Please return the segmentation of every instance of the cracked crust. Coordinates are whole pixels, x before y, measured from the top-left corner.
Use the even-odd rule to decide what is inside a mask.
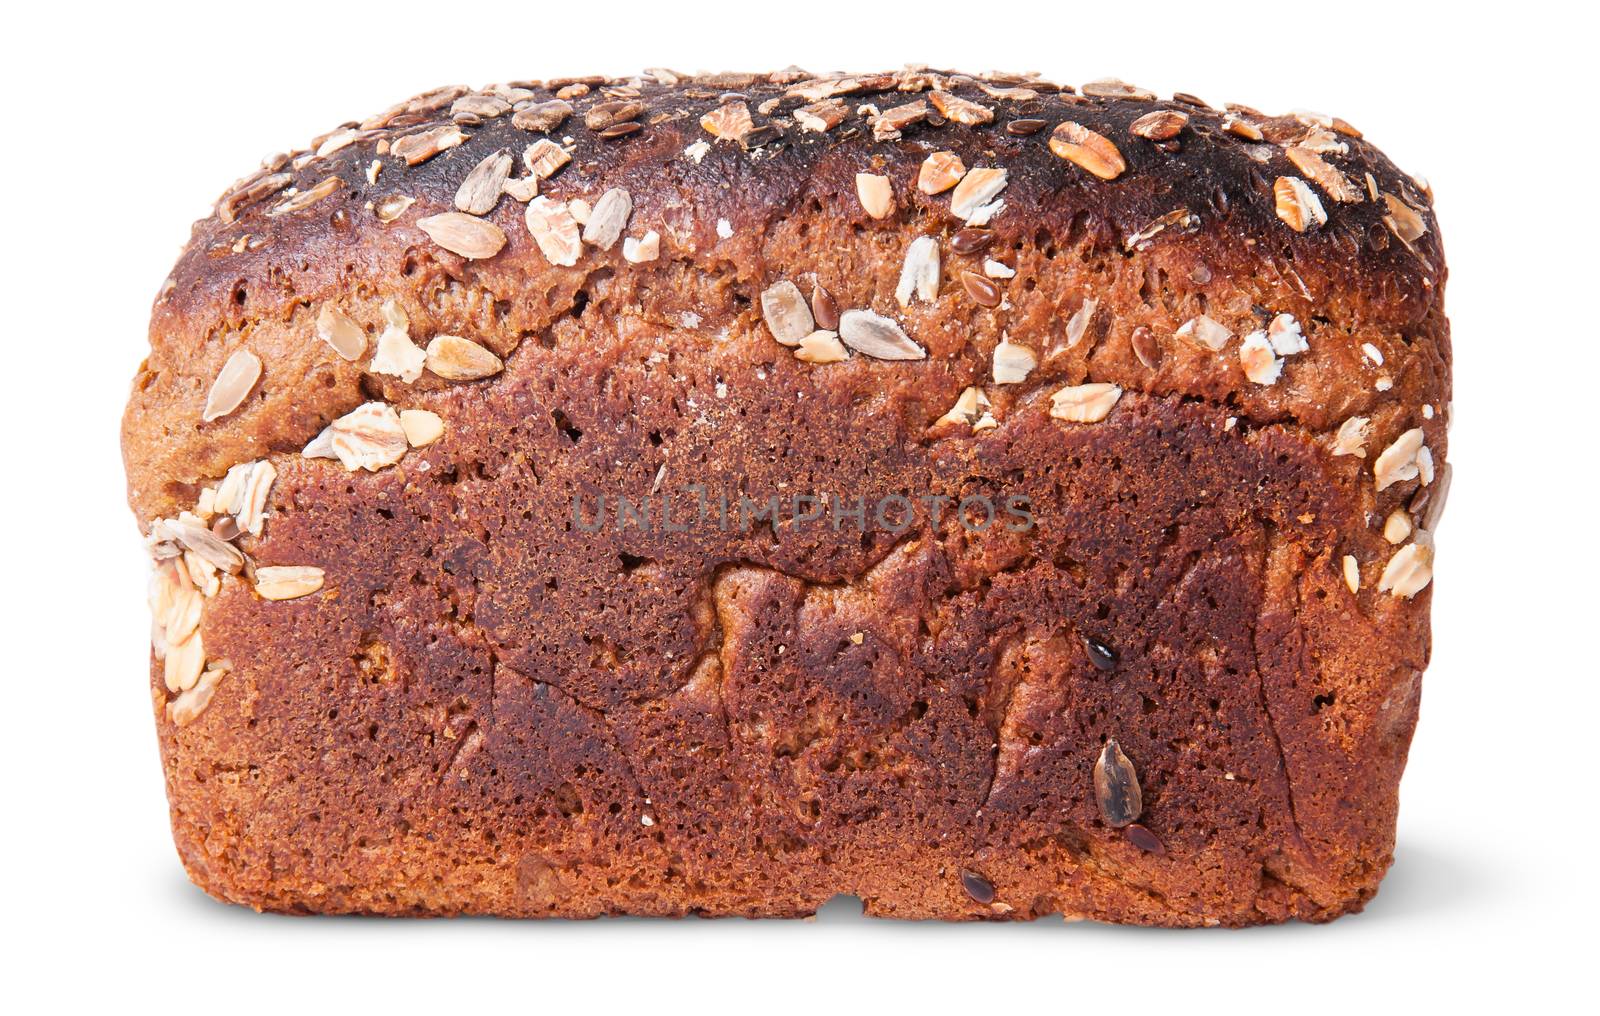
[[[1370,463],[1402,431],[1417,426],[1443,463],[1450,356],[1437,225],[1405,243],[1384,225],[1385,202],[1328,203],[1325,227],[1296,233],[1273,210],[1273,177],[1298,172],[1283,148],[1312,128],[1306,118],[1251,117],[1267,138],[1251,143],[1195,104],[1040,93],[1022,101],[992,98],[976,80],[948,78],[949,93],[997,110],[989,125],[915,123],[885,142],[856,114],[825,134],[795,127],[788,82],[638,82],[642,130],[606,140],[584,125],[605,87],[572,99],[572,162],[540,186],[555,201],[631,192],[630,236],[659,231],[661,259],[630,264],[620,243],[558,268],[543,257],[509,196],[487,215],[509,238],[496,256],[471,262],[436,246],[415,222],[449,210],[461,180],[488,155],[542,138],[501,116],[463,127],[467,142],[410,168],[377,145],[448,120],[448,105],[285,169],[304,193],[331,176],[342,182],[308,209],[270,216],[274,198],[201,222],[159,300],[123,430],[132,504],[142,526],[188,506],[236,462],[267,457],[277,468],[265,534],[240,541],[255,562],[325,568],[321,595],[272,603],[231,578],[204,609],[206,653],[232,666],[203,715],[181,729],[166,719],[159,662],[152,676],[176,842],[193,879],[219,897],[275,911],[585,915],[607,913],[804,915],[842,891],[882,916],[972,918],[1053,914],[1170,926],[1331,919],[1369,899],[1389,862],[1399,782],[1428,653],[1428,589],[1407,600],[1378,592],[1384,517],[1420,493],[1417,479],[1375,492]],[[1025,533],[925,521],[902,533],[789,525],[681,533],[585,532],[571,523],[574,494],[642,497],[658,485],[740,491],[757,501],[781,491],[1026,495],[1037,526]],[[775,342],[760,320],[760,292],[785,278],[901,320],[928,359],[806,364]],[[505,359],[504,373],[466,384],[375,376],[316,339],[317,310],[331,300],[375,337],[385,299],[403,306],[415,336],[462,335]],[[298,454],[330,421],[371,398],[440,414],[446,435],[372,475]],[[920,163],[935,150],[1009,171],[991,247],[954,255],[949,197],[915,189]],[[1240,335],[1293,313],[1310,344],[1271,386],[1247,382],[1236,359],[1174,335],[1201,312]],[[1137,766],[1154,854],[1102,821],[1090,773],[1102,743],[1114,736]],[[1050,152],[1051,127],[1068,119],[1114,140],[1128,168],[1107,182]],[[926,233],[946,249],[940,298],[901,309],[893,297],[908,241]],[[211,378],[242,347],[265,362],[263,381],[232,415],[200,422]],[[1365,141],[1342,134],[1341,170],[1425,210],[1427,196]],[[779,136],[751,149],[712,138],[699,123],[734,88]],[[1050,393],[1086,381],[1114,382],[1126,392],[1104,421],[1072,425],[1049,417]],[[957,276],[990,256],[1016,269],[999,308],[964,299]],[[939,422],[967,386],[985,387],[998,427],[978,433]],[[1042,355],[1023,384],[989,384],[1001,333]],[[1159,108],[1190,117],[1171,152],[1128,131]],[[857,199],[856,173],[888,176],[897,209],[874,220]],[[1332,454],[1341,423],[1370,418],[1366,457]],[[842,98],[887,109],[918,98],[891,83]],[[1063,348],[1063,323],[1091,297],[1098,305],[1082,343]],[[1083,650],[1085,636],[1116,647],[1116,669],[1102,672]],[[1127,242],[1179,207],[1199,222]],[[416,200],[388,225],[372,209],[394,193]],[[960,873],[993,885],[994,902],[977,902]],[[1008,134],[1012,119],[1045,119],[1038,134]],[[1354,554],[1364,581],[1352,592],[1340,568]]]

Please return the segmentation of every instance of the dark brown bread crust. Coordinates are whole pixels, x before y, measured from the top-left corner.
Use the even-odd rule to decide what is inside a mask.
[[[467,141],[414,166],[383,153],[397,138],[449,122],[453,91],[326,144],[331,153],[282,167],[302,193],[335,176],[330,197],[274,216],[286,189],[201,222],[158,302],[123,430],[132,504],[142,526],[189,508],[236,463],[266,458],[277,468],[264,533],[236,541],[256,565],[318,565],[328,581],[314,596],[271,602],[234,577],[204,603],[205,656],[230,668],[199,718],[175,725],[159,660],[152,679],[176,842],[193,880],[218,897],[270,910],[392,913],[805,915],[836,892],[861,895],[870,914],[905,917],[1071,917],[1178,926],[1330,918],[1362,906],[1389,864],[1400,779],[1427,659],[1429,588],[1405,598],[1378,588],[1396,549],[1381,531],[1396,508],[1424,523],[1428,473],[1375,490],[1374,459],[1404,432],[1420,427],[1436,468],[1445,462],[1450,355],[1438,234],[1425,190],[1338,123],[1135,98],[1081,97],[1039,84],[908,74],[862,79],[844,123],[822,134],[795,125],[795,80],[592,81],[552,139],[570,139],[571,162],[539,187],[556,202],[629,191],[629,236],[660,232],[661,259],[639,265],[587,245],[573,268],[550,265],[508,195],[487,216],[508,238],[495,256],[472,261],[440,248],[415,222],[443,212],[481,159],[543,138],[504,113],[461,127]],[[683,491],[689,483],[763,499],[793,493],[1027,496],[1036,528],[970,532],[949,515],[899,533],[820,524],[589,533],[573,526],[572,498]],[[782,279],[899,320],[928,358],[801,363],[762,325],[760,293]],[[468,383],[376,375],[316,338],[318,308],[331,301],[376,337],[385,299],[403,306],[418,346],[437,333],[469,337],[506,359],[503,374]],[[971,300],[957,279],[984,259],[952,252],[950,196],[916,189],[918,166],[935,150],[1009,173],[987,254],[1017,269],[996,309]],[[371,399],[439,414],[444,438],[373,474],[299,454],[330,422]],[[1298,233],[1275,212],[1274,180],[1302,174],[1285,151],[1308,140],[1362,192],[1358,201],[1323,200],[1327,224]],[[928,83],[997,112],[988,125],[920,122],[878,141],[865,114],[925,98]],[[1134,763],[1144,796],[1138,831],[1111,828],[1096,801],[1093,767],[1111,737]],[[1238,337],[1292,313],[1310,345],[1269,385],[1241,373]],[[1105,181],[1051,152],[1052,130],[1068,119],[1113,141],[1127,170]],[[938,298],[899,307],[893,294],[910,239],[926,234],[944,253]],[[265,363],[263,378],[236,412],[200,422],[212,378],[242,348]],[[1088,381],[1114,382],[1126,393],[1100,422],[1052,419],[1050,394]],[[1021,384],[994,385],[990,360],[1003,332],[1042,361]],[[591,107],[638,96],[641,130],[609,139],[584,124]],[[736,100],[773,136],[719,141],[700,117]],[[983,431],[939,421],[967,386],[983,386],[999,426]],[[874,220],[857,198],[856,173],[888,176],[897,208]],[[1170,142],[1136,137],[1129,126],[1158,108],[1189,117]],[[1174,334],[1201,313],[1235,333],[1221,353]],[[1363,456],[1335,453],[1336,431],[1355,415],[1370,420]],[[1098,302],[1084,341],[1064,347],[1064,323],[1090,297]],[[386,225],[373,208],[396,193],[416,201]],[[1130,244],[1143,229],[1182,208],[1192,219]],[[1114,670],[1095,667],[1085,637],[1116,649]],[[1014,120],[1045,120],[1036,134],[1008,133]]]

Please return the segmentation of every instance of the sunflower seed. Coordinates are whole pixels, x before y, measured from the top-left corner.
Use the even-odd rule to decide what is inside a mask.
[[[178,519],[160,519],[151,524],[151,534],[165,540],[170,540],[197,554],[221,570],[236,575],[244,566],[244,555],[236,548],[199,524]]]
[[[385,403],[376,401],[366,403],[331,423],[331,449],[346,469],[353,472],[361,468],[374,472],[401,460],[409,447],[404,430],[394,409]]]
[[[1342,562],[1343,576],[1348,589],[1352,593],[1358,593],[1360,588],[1360,572],[1359,563],[1353,555],[1344,555]]]
[[[328,177],[306,190],[291,196],[276,205],[267,213],[270,218],[303,210],[330,196],[343,186],[343,181],[337,177]]]
[[[587,111],[584,118],[585,124],[591,130],[602,131],[613,126],[634,121],[646,110],[642,102],[629,99],[621,99],[596,104]]]
[[[1103,420],[1121,397],[1122,389],[1114,384],[1096,382],[1062,388],[1052,395],[1051,418],[1072,422],[1091,423]]]
[[[1453,467],[1448,463],[1444,463],[1439,469],[1436,481],[1433,485],[1420,491],[1409,506],[1413,512],[1421,513],[1421,528],[1432,534],[1436,530],[1446,505],[1453,475]]]
[[[898,323],[868,310],[848,310],[841,315],[839,335],[844,344],[866,355],[882,360],[913,360],[926,358],[927,353],[922,347],[909,338]]]
[[[399,411],[400,422],[409,444],[412,448],[420,448],[433,443],[443,436],[444,426],[442,418],[437,414],[430,411],[408,409]]]
[[[374,208],[374,212],[379,221],[386,224],[393,222],[403,215],[408,208],[415,202],[414,198],[405,195],[393,194],[385,197],[378,201]]]
[[[760,296],[761,312],[768,329],[776,340],[783,345],[794,346],[813,332],[816,326],[812,313],[797,286],[792,282],[783,280],[764,290]]]
[[[574,111],[572,104],[560,99],[554,99],[538,103],[519,110],[514,113],[511,120],[512,125],[518,129],[546,133],[560,126]]]
[[[991,279],[1009,279],[1015,277],[1016,271],[1004,263],[991,259],[986,259],[983,264],[984,274]]]
[[[471,93],[454,100],[449,111],[452,117],[465,116],[477,119],[492,119],[511,111],[511,103],[499,96],[481,93]]]
[[[214,512],[226,515],[237,516],[244,508],[246,501],[245,492],[248,480],[255,467],[255,462],[238,463],[230,468],[222,481],[218,485],[212,499]]]
[[[1126,169],[1126,164],[1120,152],[1109,139],[1073,121],[1064,121],[1055,128],[1049,143],[1051,151],[1059,157],[1071,162],[1103,180],[1114,180]]]
[[[967,172],[953,190],[951,200],[951,213],[957,217],[970,222],[981,209],[1007,186],[1007,171],[1001,168],[979,167]]]
[[[225,224],[232,224],[240,211],[288,187],[293,181],[293,175],[288,173],[275,173],[258,177],[249,183],[230,192],[219,201],[216,210],[217,217]]]
[[[256,355],[247,350],[241,349],[235,351],[222,367],[209,390],[207,399],[202,415],[203,422],[210,422],[230,414],[237,409],[255,386],[262,373],[262,362]]]
[[[459,212],[448,212],[418,219],[416,225],[441,247],[468,259],[490,259],[503,248],[507,239],[500,227],[489,221]]]
[[[632,197],[626,189],[612,188],[606,191],[596,203],[582,233],[583,241],[601,250],[609,250],[621,235],[632,212]]]
[[[907,307],[912,302],[913,294],[926,302],[933,302],[937,297],[940,278],[940,254],[937,240],[933,237],[924,235],[916,238],[908,246],[896,291],[896,299],[901,307]]]
[[[1097,800],[1103,819],[1114,828],[1122,828],[1136,821],[1142,812],[1142,798],[1140,784],[1133,764],[1113,737],[1107,741],[1094,766],[1093,781]]]
[[[504,366],[502,360],[492,352],[478,343],[453,335],[441,334],[434,337],[428,344],[425,355],[427,369],[439,377],[454,381],[472,381],[492,376],[501,372]]]
[[[530,200],[525,212],[525,224],[546,258],[553,266],[575,266],[582,249],[578,225],[565,203],[557,203],[542,195]]]
[[[478,163],[462,182],[454,196],[454,204],[459,211],[473,215],[485,215],[493,209],[504,189],[513,165],[513,159],[509,152],[502,150],[491,154]]]
[[[324,586],[324,571],[320,568],[308,566],[259,566],[255,572],[255,591],[264,599],[277,601],[298,598],[317,592]]]
[[[1431,580],[1434,554],[1432,547],[1415,541],[1394,554],[1385,567],[1378,584],[1378,592],[1389,591],[1394,598],[1410,598],[1427,586]]]
[[[892,186],[888,177],[874,174],[856,173],[855,180],[858,198],[864,210],[874,219],[883,219],[894,210],[894,199]]]
[[[1113,78],[1093,81],[1081,86],[1080,91],[1085,96],[1091,97],[1125,99],[1144,101],[1153,101],[1156,97],[1154,93]]]
[[[342,358],[348,361],[356,361],[364,355],[367,343],[367,336],[363,328],[332,303],[326,303],[320,308],[316,322],[316,331],[319,338],[326,343]]]

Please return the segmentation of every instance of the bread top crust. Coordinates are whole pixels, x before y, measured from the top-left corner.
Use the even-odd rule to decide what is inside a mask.
[[[954,357],[960,336],[921,333],[893,299],[906,244],[917,234],[937,236],[950,266],[949,238],[967,225],[952,210],[952,191],[928,194],[916,186],[923,163],[936,152],[953,152],[967,169],[1002,168],[1006,181],[985,228],[991,251],[1085,247],[1101,258],[1141,257],[1151,280],[1143,311],[1098,324],[1098,341],[1037,383],[1109,381],[1127,389],[1211,399],[1251,423],[1293,422],[1321,434],[1358,414],[1399,416],[1381,432],[1449,402],[1449,348],[1442,316],[1443,256],[1427,187],[1400,171],[1342,120],[1308,113],[1273,118],[1237,105],[1218,111],[1187,95],[1164,101],[1120,82],[1073,89],[1026,78],[911,71],[817,78],[799,73],[689,77],[661,71],[630,79],[598,78],[435,90],[314,139],[307,152],[273,158],[229,190],[194,234],[153,308],[151,356],[137,382],[124,427],[132,502],[144,518],[165,512],[237,461],[303,445],[334,417],[395,382],[350,370],[316,341],[310,322],[323,302],[400,295],[414,315],[428,311],[411,276],[443,274],[493,306],[479,316],[455,307],[432,330],[467,335],[503,356],[565,312],[584,280],[598,270],[630,271],[620,240],[605,250],[583,245],[573,266],[553,264],[524,223],[525,203],[503,193],[482,217],[506,236],[494,256],[467,259],[441,246],[417,221],[453,211],[466,176],[497,151],[512,156],[512,180],[525,176],[524,152],[547,140],[571,158],[536,187],[550,202],[596,201],[611,188],[627,190],[632,207],[623,236],[659,233],[662,260],[728,276],[744,297],[696,314],[708,331],[762,327],[758,293],[780,280],[814,277],[816,265],[770,259],[768,238],[782,233],[787,253],[806,216],[846,216],[863,243],[860,252],[816,251],[816,258],[855,263],[854,283],[835,284],[840,303],[899,318],[931,357]],[[1183,354],[1152,367],[1136,350],[1141,326],[1167,342],[1221,280],[1232,293],[1230,307],[1210,311],[1234,336],[1208,363]],[[1248,382],[1235,355],[1240,337],[1288,313],[1314,338],[1278,383]],[[984,322],[984,363],[1000,331],[1038,350],[1063,329],[1072,306],[1030,307],[1022,278],[1005,296],[1010,320]],[[267,379],[238,412],[202,422],[208,388],[231,354],[247,345],[268,364]],[[893,208],[880,219],[863,206],[857,174],[887,177]],[[341,370],[324,388],[299,383],[323,359]],[[980,273],[981,255],[955,267]],[[915,361],[881,366],[914,373]],[[1442,455],[1443,433],[1428,437]]]

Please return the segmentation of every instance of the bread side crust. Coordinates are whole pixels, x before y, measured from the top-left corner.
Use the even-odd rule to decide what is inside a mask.
[[[538,188],[552,203],[629,192],[628,236],[659,233],[660,259],[635,265],[617,244],[553,266],[507,195],[486,216],[507,238],[495,256],[469,260],[442,248],[417,222],[450,211],[465,176],[497,150],[520,153],[542,137],[502,114],[458,127],[468,140],[414,166],[376,151],[485,103],[400,112],[278,169],[321,200],[280,214],[289,189],[201,224],[154,309],[151,342],[124,424],[131,502],[142,526],[192,507],[233,465],[264,458],[276,468],[264,533],[237,541],[255,565],[316,565],[328,574],[322,591],[290,602],[259,599],[247,577],[223,579],[201,622],[207,657],[229,665],[204,713],[176,727],[159,661],[152,678],[177,843],[194,880],[218,896],[267,909],[396,913],[808,913],[837,891],[860,894],[873,914],[942,918],[1068,916],[1177,925],[1330,918],[1364,903],[1389,863],[1398,783],[1427,656],[1428,587],[1406,599],[1376,588],[1396,549],[1380,532],[1386,517],[1430,495],[1418,477],[1375,490],[1373,462],[1402,433],[1419,427],[1436,467],[1445,464],[1449,350],[1438,234],[1423,189],[1331,120],[1204,110],[1189,103],[1075,96],[1028,82],[980,82],[939,74],[940,91],[996,111],[988,125],[909,123],[897,139],[873,140],[872,114],[924,98],[910,74],[840,96],[852,113],[827,133],[794,122],[810,82],[593,82],[552,136],[572,159]],[[1040,523],[1028,537],[932,525],[902,534],[798,527],[666,534],[573,532],[572,493],[646,493],[682,482],[747,492],[1025,491]],[[776,342],[761,318],[761,293],[781,279],[898,321],[927,358],[807,364]],[[370,475],[299,453],[331,421],[372,399],[440,415],[445,437]],[[369,358],[389,300],[404,311],[412,338],[462,335],[503,358],[505,372],[471,383],[373,374]],[[955,253],[951,193],[923,194],[914,182],[934,151],[1008,174],[982,255]],[[1349,148],[1324,160],[1380,198],[1324,204],[1327,224],[1299,233],[1278,215],[1274,179],[1305,172],[1287,149],[1329,143]],[[1104,823],[1090,774],[1102,743],[1114,736],[1138,766],[1155,854]],[[1237,353],[1241,337],[1291,314],[1307,338],[1272,385],[1249,381]],[[262,359],[264,377],[232,414],[200,422],[212,379],[240,348]],[[1053,152],[1048,139],[1068,120],[1112,142],[1127,168],[1108,181]],[[938,296],[901,307],[894,294],[911,239],[933,235],[943,254]],[[1105,420],[1079,424],[1051,418],[1052,394],[1093,381],[1124,392]],[[317,337],[317,314],[330,302],[369,333],[369,356],[346,362]],[[736,101],[774,135],[748,146],[709,134],[701,119]],[[1015,270],[999,307],[983,306],[959,280],[991,258]],[[640,130],[608,139],[586,125],[597,104],[638,101]],[[1040,361],[1020,385],[992,381],[1001,336]],[[969,386],[985,390],[994,428],[942,420]],[[895,211],[876,219],[859,197],[858,174],[888,178]],[[1177,136],[1156,143],[1129,131],[1158,109],[1188,117]],[[1199,313],[1234,332],[1219,352],[1177,334]],[[1368,419],[1364,455],[1333,454],[1351,417]],[[1084,637],[1116,647],[1116,670],[1094,668]],[[1094,299],[1080,342],[1067,348],[1068,321]],[[1425,226],[1398,225],[1385,193],[1405,202]],[[392,223],[375,215],[396,194],[414,200]],[[526,89],[541,103],[574,84]]]

